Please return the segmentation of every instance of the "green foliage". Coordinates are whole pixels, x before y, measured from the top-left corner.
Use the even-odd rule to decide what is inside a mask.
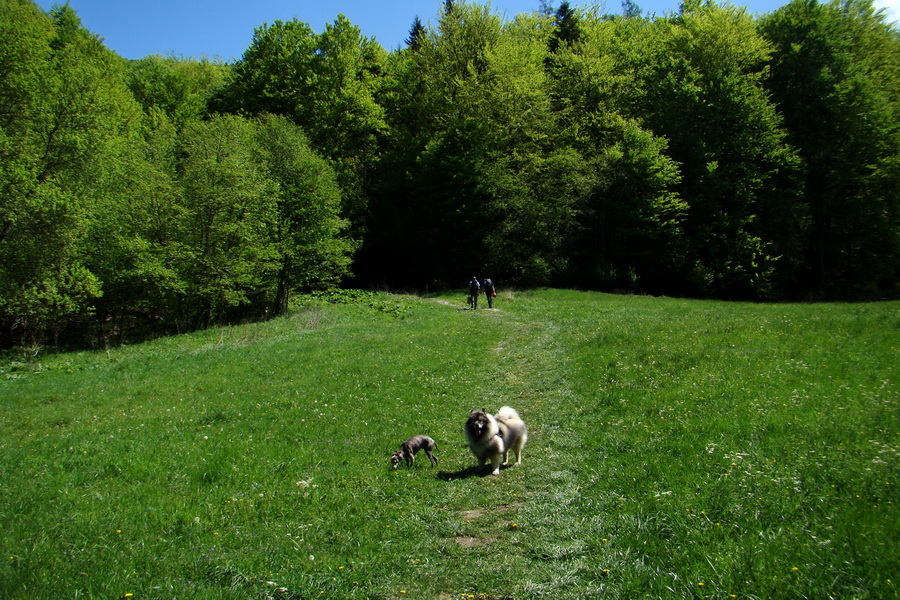
[[[96,199],[105,192],[96,186],[114,166],[117,138],[127,133],[138,112],[122,81],[122,61],[103,47],[98,39],[84,30],[70,6],[56,8],[50,17],[38,11],[31,2],[4,1],[0,25],[0,61],[4,75],[0,88],[5,104],[0,141],[0,312],[4,338],[38,343],[46,332],[56,332],[91,313],[91,301],[102,293],[99,280],[87,269],[81,243],[96,214]]]
[[[197,332],[103,351],[48,355],[32,362],[0,360],[0,471],[5,479],[0,491],[0,596],[27,597],[347,598],[677,598],[890,598],[896,594],[899,464],[896,359],[897,302],[805,305],[726,303],[549,290],[521,293],[500,289],[497,311],[466,311],[462,295],[422,299],[359,291],[315,294],[287,318]],[[514,406],[530,426],[523,464],[480,478],[461,430],[469,409]],[[415,433],[436,439],[440,464],[432,470],[421,455],[412,469],[390,470],[389,455]],[[400,318],[379,306],[406,306]]]
[[[282,314],[286,311],[291,290],[334,285],[349,273],[350,257],[354,244],[344,235],[348,224],[339,217],[341,196],[335,175],[328,163],[313,152],[301,130],[282,117],[268,116],[262,120],[258,134],[259,154],[258,160],[269,176],[278,186],[278,226],[274,241],[280,256],[280,269],[278,275],[278,288],[273,306],[275,314]]]
[[[417,50],[422,39],[426,34],[426,29],[419,17],[416,16],[410,29],[408,38],[404,41],[409,49],[413,51]]]
[[[682,274],[689,286],[681,291],[694,294],[712,292],[719,296],[764,296],[771,285],[770,276],[776,258],[773,235],[758,218],[768,204],[796,202],[796,190],[790,189],[790,174],[800,168],[792,150],[788,147],[775,106],[761,84],[769,49],[746,10],[709,4],[682,11],[680,16],[648,23],[641,29],[646,41],[641,46],[643,52],[627,57],[638,75],[641,103],[637,117],[647,113],[650,129],[669,140],[667,155],[680,164],[681,180],[676,190],[688,205],[684,226],[690,257]]]
[[[231,83],[214,102],[213,107],[232,111],[245,110],[253,114],[268,113],[294,116],[304,98],[312,95],[311,85],[306,76],[311,72],[316,45],[315,34],[308,25],[295,19],[288,22],[276,21],[271,25],[265,24],[256,29],[250,46],[245,52],[241,61],[234,65]]]
[[[446,1],[428,25],[416,17],[406,46],[387,52],[341,14],[320,33],[296,19],[260,25],[241,60],[231,65],[154,55],[128,63],[105,48],[68,4],[43,13],[32,0],[0,1],[0,345],[62,341],[102,343],[212,323],[285,313],[292,293],[346,284],[415,288],[461,284],[476,272],[502,282],[739,299],[894,296],[900,289],[900,152],[900,39],[869,0],[794,1],[769,15],[754,17],[738,6],[691,0],[676,14],[642,17],[638,5],[625,1],[623,18],[565,3],[506,18],[480,2]]]
[[[400,56],[389,75],[400,83],[387,99],[394,144],[384,162],[383,185],[372,206],[378,227],[372,233],[381,263],[390,264],[399,256],[416,280],[468,280],[472,268],[489,270],[495,276],[530,284],[547,284],[565,261],[562,251],[577,195],[568,195],[584,186],[579,177],[565,169],[579,162],[566,147],[554,148],[555,134],[543,63],[546,52],[546,22],[523,18],[506,25],[483,6],[456,3],[451,11],[443,12],[437,29],[421,42],[416,52]],[[412,147],[402,140],[414,140]]]
[[[566,275],[572,282],[613,289],[639,289],[654,292],[672,288],[686,258],[682,227],[687,207],[677,191],[681,178],[679,165],[669,158],[667,140],[655,135],[624,114],[628,108],[620,105],[623,94],[641,97],[637,82],[631,73],[623,72],[610,57],[628,52],[622,45],[637,34],[626,22],[587,20],[581,45],[566,51],[559,51],[546,64],[552,83],[555,114],[564,130],[560,138],[575,144],[587,170],[585,191],[580,195],[576,223],[567,253],[572,259],[570,270]]]
[[[227,72],[225,66],[205,60],[193,60],[153,55],[130,63],[128,74],[128,85],[135,98],[148,113],[153,107],[161,109],[180,131],[188,122],[205,116],[208,104],[224,84]]]
[[[50,336],[82,341],[126,340],[131,329],[138,335],[263,314],[270,308],[283,311],[291,289],[333,285],[348,273],[353,244],[347,240],[345,223],[339,217],[341,198],[333,167],[314,155],[296,125],[270,118],[254,119],[206,114],[208,99],[224,84],[225,66],[210,63],[151,57],[128,64],[104,48],[99,39],[82,28],[73,10],[66,5],[44,15],[30,1],[5,2],[0,27],[0,63],[4,64],[0,92],[6,103],[0,133],[0,259],[0,301],[1,343],[39,344]]]
[[[315,34],[308,25],[295,19],[289,22],[276,21],[272,26],[264,25],[256,30],[252,43],[234,70],[233,80],[211,106],[231,112],[245,112],[255,115],[269,113],[288,117],[305,130],[314,148],[323,156],[332,161],[342,191],[343,215],[350,220],[356,234],[361,235],[364,229],[369,171],[376,156],[377,137],[384,128],[383,108],[373,99],[386,52],[373,40],[365,37],[345,16],[340,16],[320,34]]]
[[[555,15],[554,30],[553,34],[548,43],[548,48],[551,53],[555,53],[561,48],[570,48],[574,45],[578,44],[581,38],[581,34],[578,15],[570,6],[569,1],[563,1],[557,9]]]
[[[276,187],[254,159],[252,142],[256,134],[256,124],[238,117],[220,116],[207,121],[192,123],[186,130],[181,149],[185,156],[181,164],[183,175],[181,182],[185,213],[183,240],[185,251],[180,268],[188,285],[188,296],[200,303],[202,313],[210,321],[226,308],[249,302],[277,269],[278,251],[270,242],[277,222]]]
[[[808,258],[797,274],[821,293],[835,295],[874,294],[895,289],[900,243],[897,166],[900,131],[897,124],[900,113],[900,38],[868,1],[819,3],[796,0],[760,21],[760,31],[775,46],[767,83],[775,101],[782,107],[789,140],[798,150],[805,163],[802,205],[809,221],[803,229],[802,254]]]
[[[368,290],[350,289],[330,289],[299,294],[293,299],[291,304],[293,309],[307,310],[327,304],[351,305],[373,309],[397,318],[402,318],[412,313],[418,301],[411,297],[404,297],[392,294],[381,293]]]
[[[112,323],[111,327],[101,327],[100,335],[106,342],[111,331],[123,326],[122,320],[127,314],[164,315],[175,300],[185,292],[186,286],[176,268],[176,257],[181,254],[179,227],[186,215],[176,177],[176,135],[173,125],[160,109],[152,108],[142,130],[118,142],[115,151],[115,159],[96,186],[105,192],[97,197],[95,216],[86,234],[84,243],[86,264],[102,283],[104,295],[93,302],[99,323]]]

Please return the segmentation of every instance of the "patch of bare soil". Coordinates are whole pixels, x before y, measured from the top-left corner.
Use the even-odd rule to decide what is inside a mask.
[[[463,547],[469,548],[473,547],[486,546],[497,540],[493,537],[480,537],[459,535],[454,539]]]
[[[471,523],[486,518],[490,518],[496,515],[500,515],[518,509],[522,503],[514,503],[492,507],[464,510],[459,512],[460,517],[467,523]],[[455,536],[455,541],[464,547],[475,547],[488,545],[498,540],[497,537],[485,530],[485,535],[477,536],[459,534]],[[495,520],[491,525],[491,529],[506,528],[510,526],[509,521],[499,520]]]
[[[469,510],[460,511],[460,516],[463,520],[468,521],[473,521],[482,517],[484,513],[484,509],[475,509]]]
[[[473,521],[489,514],[500,514],[515,510],[521,507],[521,503],[513,503],[484,508],[473,509],[460,511],[460,517],[466,521]]]

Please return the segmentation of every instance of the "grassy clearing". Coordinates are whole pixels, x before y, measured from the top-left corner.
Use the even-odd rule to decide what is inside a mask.
[[[38,365],[6,362],[0,370],[0,456],[0,598],[114,597],[155,598],[778,598],[897,598],[900,436],[897,353],[900,304],[830,305],[750,305],[549,291],[500,294],[497,311],[466,311],[461,295],[427,299],[380,295],[341,305],[317,304],[274,322],[203,332],[110,351],[45,357]],[[497,409],[505,403],[518,409],[531,427],[524,464],[492,477],[478,476],[461,433],[470,408]],[[389,471],[388,457],[404,438],[422,432],[438,440],[440,466]]]

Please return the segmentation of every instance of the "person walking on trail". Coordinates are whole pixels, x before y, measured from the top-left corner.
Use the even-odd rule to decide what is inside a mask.
[[[480,285],[476,277],[473,276],[469,283],[469,297],[468,299],[470,307],[474,310],[477,309],[477,304],[480,291]]]
[[[483,282],[483,288],[487,301],[489,308],[492,308],[493,299],[496,295],[494,284],[490,278],[486,278]]]

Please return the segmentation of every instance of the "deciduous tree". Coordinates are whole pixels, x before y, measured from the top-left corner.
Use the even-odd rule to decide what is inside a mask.
[[[694,263],[684,293],[709,293],[721,297],[765,297],[771,292],[778,253],[770,232],[759,218],[768,202],[795,203],[797,190],[791,188],[790,173],[796,171],[800,164],[786,142],[780,116],[762,85],[770,47],[756,31],[755,23],[745,9],[700,3],[683,7],[681,14],[669,19],[658,19],[645,27],[640,52],[625,57],[638,76],[641,92],[630,114],[643,120],[653,132],[670,140],[667,154],[680,165],[681,183],[676,190],[688,205],[684,226]]]
[[[272,242],[277,221],[277,187],[255,159],[256,126],[253,122],[234,116],[218,116],[208,121],[192,122],[185,130],[181,146],[184,155],[180,167],[182,174],[180,180],[186,218],[181,225],[185,260],[179,267],[195,314],[204,326],[225,315],[228,309],[252,303],[265,305],[267,284],[273,280],[278,268],[278,249]]]
[[[804,158],[803,215],[808,215],[802,251],[796,262],[795,279],[804,289],[833,297],[896,294],[900,272],[900,120],[900,38],[868,0],[855,0],[822,4],[811,0],[795,0],[761,20],[760,29],[774,47],[766,84],[785,119],[789,140]]]
[[[138,119],[137,107],[123,85],[123,61],[105,48],[97,37],[83,29],[76,14],[68,5],[55,8],[49,16],[39,11],[33,3],[22,0],[4,0],[0,16],[0,97],[4,102],[0,124],[0,306],[0,316],[5,326],[5,337],[38,341],[44,332],[58,331],[90,313],[92,299],[102,294],[101,282],[85,265],[83,241],[96,213],[97,197],[105,192],[96,185],[114,162],[120,139]]]
[[[271,179],[278,184],[277,200],[278,220],[271,242],[278,251],[279,268],[272,302],[273,314],[284,314],[287,310],[290,293],[296,289],[309,289],[336,285],[348,274],[354,244],[347,236],[348,223],[340,218],[341,196],[334,172],[328,162],[313,152],[302,130],[284,117],[270,115],[263,118],[257,135],[259,146],[259,163]]]

